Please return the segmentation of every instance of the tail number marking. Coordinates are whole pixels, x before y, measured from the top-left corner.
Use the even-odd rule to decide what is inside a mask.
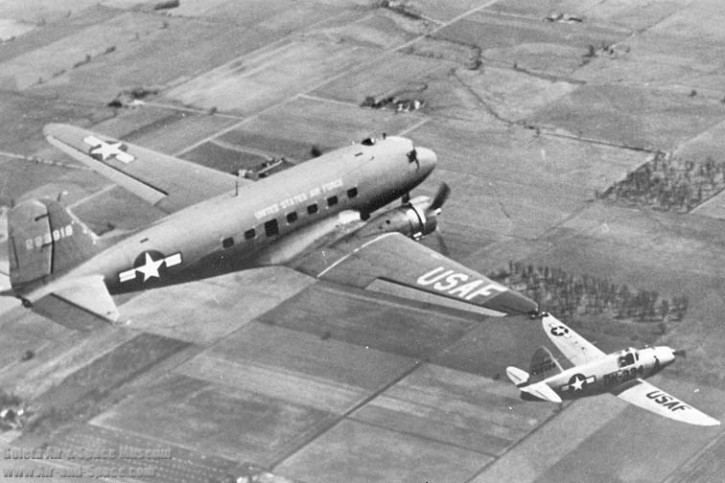
[[[25,242],[26,250],[29,251],[34,249],[39,249],[45,246],[49,245],[53,242],[57,242],[64,238],[73,236],[73,227],[71,223],[65,226],[54,230],[50,233],[46,233],[45,235],[26,239]]]
[[[636,378],[644,374],[644,367],[640,365],[640,366],[627,369],[623,369],[620,371],[616,371],[609,373],[604,376],[604,381],[605,385],[613,385],[622,383]]]

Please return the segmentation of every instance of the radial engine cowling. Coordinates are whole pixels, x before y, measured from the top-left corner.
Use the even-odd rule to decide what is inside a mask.
[[[437,210],[429,210],[431,203],[430,198],[424,196],[413,199],[409,202],[380,214],[369,220],[365,227],[360,230],[360,235],[365,236],[370,236],[381,233],[392,232],[398,232],[414,239],[418,240],[435,230],[437,226]]]

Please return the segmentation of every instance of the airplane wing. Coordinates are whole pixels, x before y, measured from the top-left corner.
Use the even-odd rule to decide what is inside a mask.
[[[74,330],[90,330],[109,323],[117,322],[119,318],[119,313],[101,275],[77,279],[64,286],[46,294],[40,294],[38,299],[32,301],[32,310],[37,313]]]
[[[366,238],[347,237],[317,249],[290,264],[296,270],[319,279],[440,305],[444,305],[494,316],[530,314],[538,309],[538,305],[533,301],[482,275],[397,232],[389,232]]]
[[[643,380],[639,379],[633,381],[622,390],[614,391],[613,394],[626,401],[634,405],[664,417],[690,424],[701,426],[711,426],[720,425],[719,421],[709,416]]]
[[[217,195],[232,191],[237,186],[252,182],[226,173],[128,143],[113,139],[75,126],[60,124],[47,124],[43,130],[48,142],[105,177],[167,213],[171,213]]]
[[[575,366],[596,360],[606,355],[606,354],[556,318],[550,315],[546,315],[542,320],[542,325],[546,334],[567,359]]]

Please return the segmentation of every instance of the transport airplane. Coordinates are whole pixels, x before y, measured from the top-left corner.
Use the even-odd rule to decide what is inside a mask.
[[[392,136],[344,147],[255,182],[69,125],[49,124],[43,131],[49,143],[167,214],[157,222],[124,236],[98,237],[60,203],[50,199],[26,200],[8,211],[9,288],[0,294],[17,296],[26,307],[70,328],[87,329],[122,319],[111,295],[187,282],[239,270],[276,265],[287,266],[318,279],[415,298],[425,295],[425,300],[473,308],[494,315],[538,313],[537,303],[415,241],[435,230],[439,214],[450,190],[443,184],[436,196],[410,198],[409,193],[432,172],[438,159],[432,150],[415,146],[409,139]]]

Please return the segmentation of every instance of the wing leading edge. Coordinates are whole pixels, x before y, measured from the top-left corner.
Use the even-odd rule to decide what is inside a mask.
[[[539,309],[535,302],[480,274],[399,233],[394,232],[381,234],[365,239],[351,237],[345,238],[312,253],[292,264],[293,268],[311,276],[345,285],[390,293],[395,295],[441,305],[449,305],[466,310],[471,309],[491,315],[513,315],[530,314]]]
[[[43,131],[49,143],[124,188],[167,213],[171,213],[217,195],[232,191],[236,185],[251,183],[251,182],[217,170],[209,168],[132,144],[124,142],[74,126],[61,124],[47,124]]]

